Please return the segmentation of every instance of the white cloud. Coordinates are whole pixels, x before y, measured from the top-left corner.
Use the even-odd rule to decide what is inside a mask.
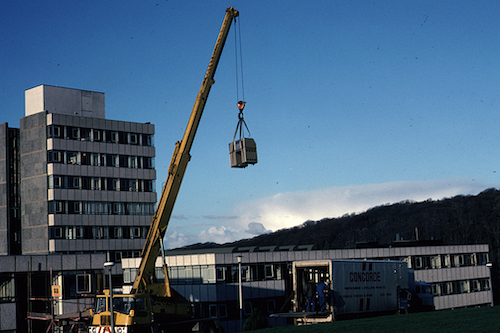
[[[238,232],[230,227],[223,226],[219,227],[213,226],[206,230],[202,230],[197,236],[197,242],[205,243],[206,242],[213,242],[221,244],[233,241],[238,238],[237,237]]]
[[[191,241],[190,237],[176,231],[172,231],[168,233],[167,233],[165,238],[164,240],[164,244],[166,248],[171,249],[181,247],[190,244],[192,244]]]
[[[387,183],[325,188],[316,190],[279,193],[273,196],[241,203],[231,212],[220,212],[221,216],[203,216],[217,223],[191,225],[190,230],[183,233],[168,231],[168,249],[201,242],[213,242],[221,244],[285,228],[290,228],[301,224],[309,220],[318,220],[337,217],[353,213],[360,213],[376,206],[400,202],[405,200],[422,201],[429,199],[437,200],[458,195],[476,194],[484,190],[489,186],[459,179],[454,180],[415,182],[393,182]]]
[[[248,228],[245,232],[250,234],[253,236],[261,235],[262,234],[271,232],[270,230],[266,230],[263,224],[262,223],[252,222],[248,224]]]
[[[461,194],[476,194],[485,189],[487,186],[461,180],[449,180],[447,181],[403,182],[393,182],[387,183],[325,188],[317,190],[280,193],[270,197],[243,203],[236,207],[235,214],[239,216],[237,223],[244,227],[252,222],[260,223],[266,228],[274,231],[285,228],[289,228],[300,224],[308,220],[319,220],[326,218],[338,217],[351,213],[360,213],[370,208],[385,204],[399,202],[405,200],[422,201],[428,199],[436,200]]]

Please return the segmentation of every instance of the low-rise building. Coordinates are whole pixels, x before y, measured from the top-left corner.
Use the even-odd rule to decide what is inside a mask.
[[[170,280],[175,290],[194,303],[195,315],[202,317],[219,317],[227,332],[236,332],[240,328],[238,289],[239,285],[238,274],[241,259],[243,299],[243,316],[247,319],[253,308],[258,308],[265,316],[290,309],[291,276],[290,271],[291,263],[295,261],[335,259],[366,259],[403,260],[414,270],[415,280],[426,281],[432,285],[436,310],[476,306],[492,305],[491,279],[489,266],[489,246],[485,244],[474,245],[402,246],[383,248],[341,249],[335,250],[312,250],[312,247],[278,247],[222,248],[201,250],[169,251],[166,258]],[[128,292],[135,276],[140,258],[122,260],[124,284],[124,293]],[[270,325],[274,326],[285,325],[284,318],[268,318]],[[162,259],[157,260],[157,279],[162,280]]]

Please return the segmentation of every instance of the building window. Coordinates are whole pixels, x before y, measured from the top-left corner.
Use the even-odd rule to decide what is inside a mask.
[[[119,189],[119,183],[118,179],[114,178],[107,178],[106,180],[107,186],[107,190],[110,191],[118,191]]]
[[[241,269],[242,281],[252,281],[250,275],[250,271],[249,266],[242,266]]]
[[[244,302],[243,307],[244,316],[245,315],[250,315],[252,311],[252,303],[250,302]]]
[[[271,300],[267,300],[267,312],[270,313],[274,313],[276,310],[276,304],[274,299],[269,299]]]
[[[147,134],[143,134],[142,137],[142,145],[145,146],[153,146],[153,140],[152,136]]]
[[[104,227],[95,227],[95,238],[98,239],[103,239],[107,238],[107,234],[106,236]]]
[[[137,192],[139,189],[138,185],[138,181],[134,179],[132,181],[131,179],[129,185],[130,191]]]
[[[81,128],[80,131],[80,139],[83,141],[91,141],[91,129],[87,128]]]
[[[62,138],[63,136],[64,127],[59,126],[55,125],[52,125],[48,126],[48,138]]]
[[[219,318],[226,318],[227,316],[227,308],[226,304],[219,304],[218,308],[219,312]]]
[[[118,133],[113,131],[105,131],[106,141],[108,143],[114,143],[118,142]]]
[[[92,140],[97,142],[101,142],[103,140],[102,131],[103,130],[94,129],[92,132]]]
[[[139,227],[132,227],[132,238],[136,239],[141,238],[141,228]]]
[[[129,166],[129,160],[128,156],[123,155],[119,155],[119,167],[126,168],[130,167]]]
[[[62,239],[63,237],[63,228],[61,227],[52,227],[51,230],[51,239]]]
[[[76,290],[78,294],[84,294],[89,293],[92,291],[91,286],[91,275],[87,273],[83,273],[85,274],[77,274],[76,277]]]
[[[150,157],[143,157],[143,168],[146,169],[153,169],[154,167],[154,159]]]
[[[56,201],[55,204],[55,212],[58,213],[65,213],[65,203],[62,201]]]
[[[91,154],[86,152],[82,152],[81,155],[81,164],[84,165],[91,165]]]
[[[79,164],[78,152],[73,152],[70,151],[66,152],[66,164],[72,164],[74,165]]]
[[[216,267],[216,278],[217,282],[222,282],[226,281],[226,277],[227,267]]]
[[[114,227],[114,229],[113,234],[115,239],[121,239],[122,237],[122,228],[120,227]]]
[[[129,167],[132,168],[138,168],[138,157],[136,156],[129,156]]]
[[[154,181],[152,180],[144,180],[144,191],[147,192],[154,192]]]
[[[101,187],[100,186],[101,181],[99,177],[94,177],[96,178],[92,178],[92,190],[100,190]]]
[[[123,144],[128,144],[128,133],[124,132],[118,132],[118,143]]]
[[[69,214],[81,214],[82,210],[81,209],[82,203],[78,201],[69,201]]]
[[[121,215],[125,213],[124,210],[123,203],[118,202],[114,202],[113,205],[113,214],[116,215]]]
[[[15,302],[15,291],[14,278],[13,274],[1,274],[0,277],[0,303],[13,302]]]
[[[106,166],[109,167],[118,167],[119,165],[118,155],[114,155],[108,154],[106,156]]]
[[[80,138],[80,133],[79,135],[80,129],[77,127],[71,127],[70,126],[66,127],[66,132],[67,139],[75,140],[79,140]]]
[[[51,163],[62,163],[63,161],[63,157],[62,159],[63,153],[62,151],[49,151],[48,154],[48,162]]]
[[[138,140],[138,135],[134,133],[130,133],[130,144],[135,145],[137,145],[139,143]]]
[[[69,239],[69,240],[77,238],[75,236],[73,227],[66,227],[66,232],[65,239]]]
[[[209,317],[214,318],[218,317],[217,312],[217,305],[215,304],[210,304],[209,307]]]
[[[75,177],[69,176],[67,177],[68,183],[68,184],[67,188],[72,189],[79,189],[81,186],[81,181],[80,177]]]
[[[267,279],[271,279],[275,278],[274,265],[273,265],[267,264],[269,265],[265,265],[265,278]]]

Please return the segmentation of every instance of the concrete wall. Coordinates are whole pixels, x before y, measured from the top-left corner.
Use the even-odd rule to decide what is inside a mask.
[[[21,118],[20,125],[21,183],[22,203],[21,201],[22,237],[22,254],[48,254],[48,214],[47,191],[47,181],[46,120],[47,115],[45,111],[30,116]]]
[[[16,330],[16,324],[16,304],[14,303],[2,303],[4,304],[0,304],[0,331]]]
[[[26,90],[25,95],[25,116],[33,115],[42,111],[46,111],[50,113],[56,113],[81,116],[86,117],[105,118],[105,108],[104,93],[103,93],[45,85],[42,85]]]

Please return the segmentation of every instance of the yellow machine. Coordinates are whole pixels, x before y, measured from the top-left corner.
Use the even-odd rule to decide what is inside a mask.
[[[110,291],[106,290],[103,295],[98,295],[92,313],[92,321],[89,333],[112,332],[112,325],[115,332],[123,333],[142,332],[166,332],[167,328],[170,332],[218,332],[218,323],[212,319],[201,320],[192,319],[191,303],[170,287],[166,264],[164,259],[163,269],[165,276],[165,283],[157,283],[155,276],[155,262],[161,250],[163,256],[163,247],[162,243],[187,165],[190,159],[190,151],[211,87],[214,82],[214,76],[232,21],[240,14],[232,7],[226,10],[225,16],[208,68],[197,97],[182,141],[176,143],[167,177],[156,212],[152,220],[142,253],[142,259],[130,294],[111,295],[113,299],[113,314],[111,314]]]

